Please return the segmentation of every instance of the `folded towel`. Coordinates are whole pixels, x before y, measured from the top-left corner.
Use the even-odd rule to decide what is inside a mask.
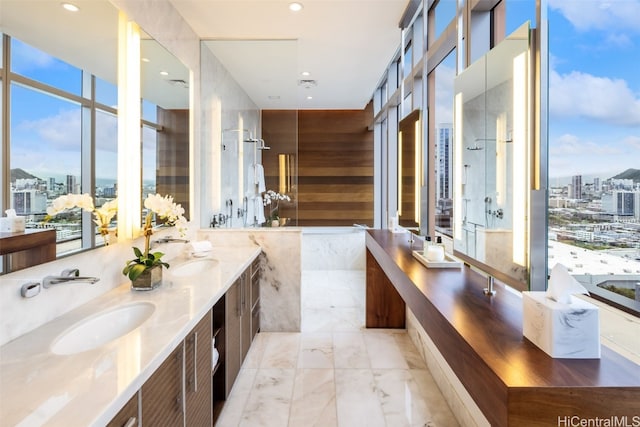
[[[202,241],[194,241],[190,243],[190,248],[193,254],[207,252],[212,250],[212,245],[210,241],[206,240]]]
[[[213,338],[212,341],[212,370],[214,369],[217,364],[219,357],[219,353],[215,346],[215,338]]]
[[[261,196],[256,196],[254,199],[254,203],[255,213],[257,220],[257,224],[262,224],[266,222],[266,221],[264,213],[264,208],[263,201]]]
[[[266,192],[266,188],[264,174],[264,168],[262,164],[255,164],[255,181],[254,181],[258,186],[258,193]]]

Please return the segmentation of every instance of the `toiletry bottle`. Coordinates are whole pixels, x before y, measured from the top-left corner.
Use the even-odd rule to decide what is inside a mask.
[[[445,258],[445,247],[441,236],[437,236],[436,239],[436,244],[435,244],[439,249],[438,251],[441,255],[438,256],[441,257],[443,261]]]
[[[435,244],[429,241],[425,255],[428,261],[437,262],[444,261],[445,258],[444,253],[444,247],[440,244]],[[441,243],[441,238],[440,241]]]
[[[428,257],[428,254],[429,248],[432,244],[432,241],[430,236],[428,235],[426,235],[423,247],[423,255],[424,257]]]

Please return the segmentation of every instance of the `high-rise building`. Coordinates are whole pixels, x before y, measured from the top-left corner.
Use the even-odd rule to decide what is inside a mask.
[[[66,178],[66,187],[67,193],[75,194],[77,185],[76,182],[76,177],[72,175],[67,175]]]
[[[47,190],[50,191],[54,191],[56,188],[56,179],[52,177],[50,177],[48,181],[48,185]]]
[[[613,191],[609,193],[602,195],[602,209],[608,214],[623,216],[635,216],[636,218],[640,218],[640,192],[622,191]]]
[[[21,190],[16,190],[11,192],[11,208],[15,209],[17,215],[42,214],[46,212],[47,202],[46,194],[34,189],[25,189]]]
[[[598,177],[594,178],[593,188],[596,193],[601,191],[601,189],[600,178],[596,178]]]
[[[578,199],[582,199],[582,177],[581,175],[577,175],[572,177],[572,182],[569,191],[569,197],[571,198]]]
[[[453,126],[449,123],[443,123],[438,126],[436,130],[437,134],[437,161],[438,163],[436,167],[437,171],[436,180],[436,199],[452,199],[452,176],[453,172],[451,167],[452,161],[452,148]]]

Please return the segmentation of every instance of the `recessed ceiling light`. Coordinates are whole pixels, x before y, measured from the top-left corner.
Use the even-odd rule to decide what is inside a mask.
[[[167,76],[170,74],[166,71],[162,71],[161,70],[160,75]]]
[[[301,75],[304,76],[310,76],[311,73],[307,71],[303,71],[302,73],[301,71]]]
[[[65,10],[73,12],[78,12],[80,8],[75,5],[70,3],[62,3],[61,5]]]
[[[293,2],[289,4],[289,9],[292,11],[297,12],[303,9],[303,5],[301,3],[297,2]]]
[[[313,99],[313,97],[311,96],[307,96],[308,101],[309,100]]]
[[[148,58],[144,57],[142,57],[141,60],[142,62],[149,63],[150,61]]]

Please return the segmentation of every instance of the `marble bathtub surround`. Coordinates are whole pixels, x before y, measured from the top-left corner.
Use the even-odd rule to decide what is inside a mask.
[[[273,229],[269,228],[223,229],[207,229],[199,231],[198,240],[210,240],[215,250],[216,247],[225,248],[246,245],[257,245],[261,247],[264,255],[262,259],[262,272],[260,281],[261,315],[260,322],[261,330],[267,332],[299,332],[301,325],[301,254],[302,249],[301,230],[297,228],[279,227]]]

